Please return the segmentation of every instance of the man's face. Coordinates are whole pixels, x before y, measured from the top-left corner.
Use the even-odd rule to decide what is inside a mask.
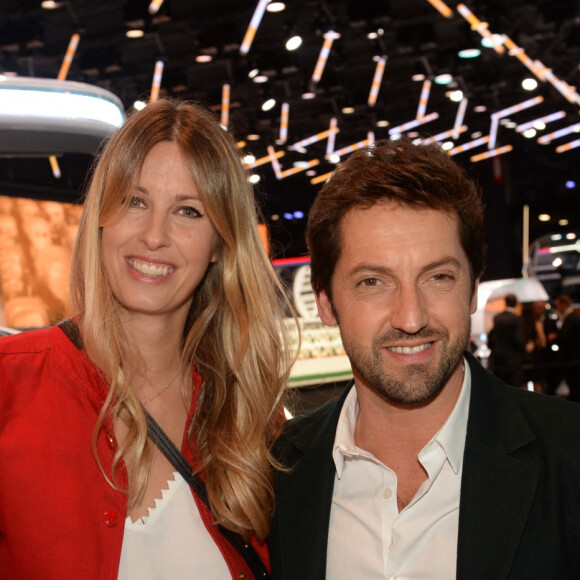
[[[431,400],[452,380],[460,380],[462,356],[470,336],[470,316],[477,308],[476,292],[472,293],[469,263],[460,242],[456,217],[441,211],[416,209],[389,202],[362,209],[349,210],[340,224],[342,251],[332,278],[332,302],[324,292],[316,296],[319,312],[325,325],[339,324],[345,350],[350,359],[357,384],[362,383],[388,401],[400,404],[412,404]]]

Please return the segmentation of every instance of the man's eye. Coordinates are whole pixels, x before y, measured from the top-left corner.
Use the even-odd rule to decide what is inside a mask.
[[[454,278],[450,275],[448,274],[438,273],[440,274],[435,274],[433,277],[433,279],[437,281],[442,281],[451,280]]]
[[[363,279],[362,284],[365,286],[369,287],[373,287],[377,285],[378,284],[378,280],[375,278],[368,278],[364,280]]]

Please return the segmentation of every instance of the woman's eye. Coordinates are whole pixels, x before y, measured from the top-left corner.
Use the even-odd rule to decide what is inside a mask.
[[[133,196],[130,201],[129,203],[129,207],[132,208],[136,208],[143,207],[144,205],[143,201],[140,197]]]
[[[184,216],[187,217],[201,217],[202,214],[196,209],[192,207],[184,207],[179,209],[179,213]]]

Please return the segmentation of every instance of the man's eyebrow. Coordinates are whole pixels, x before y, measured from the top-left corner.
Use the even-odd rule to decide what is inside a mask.
[[[363,263],[356,266],[349,272],[348,276],[355,276],[362,273],[368,274],[385,275],[389,276],[394,274],[392,269],[388,267],[371,264]],[[452,256],[447,256],[424,265],[421,269],[421,274],[431,270],[443,267],[453,267],[462,272],[463,267],[460,261]]]

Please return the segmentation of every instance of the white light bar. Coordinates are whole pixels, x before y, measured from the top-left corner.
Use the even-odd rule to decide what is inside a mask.
[[[110,93],[99,88],[74,82],[18,77],[7,77],[0,75],[0,118],[6,116],[39,117],[57,119],[72,119],[97,121],[118,128],[124,123],[123,107],[119,99]]]
[[[125,118],[122,102],[113,94],[99,87],[77,82],[29,77],[11,77],[0,75],[0,153],[55,153],[65,151],[89,152],[88,149],[94,150],[94,142],[110,136],[124,122]],[[45,143],[33,143],[30,139],[32,135]],[[46,149],[52,133],[54,142]],[[83,136],[87,137],[86,143],[82,144]],[[9,151],[13,144],[15,151]],[[27,135],[30,145],[26,145]]]

